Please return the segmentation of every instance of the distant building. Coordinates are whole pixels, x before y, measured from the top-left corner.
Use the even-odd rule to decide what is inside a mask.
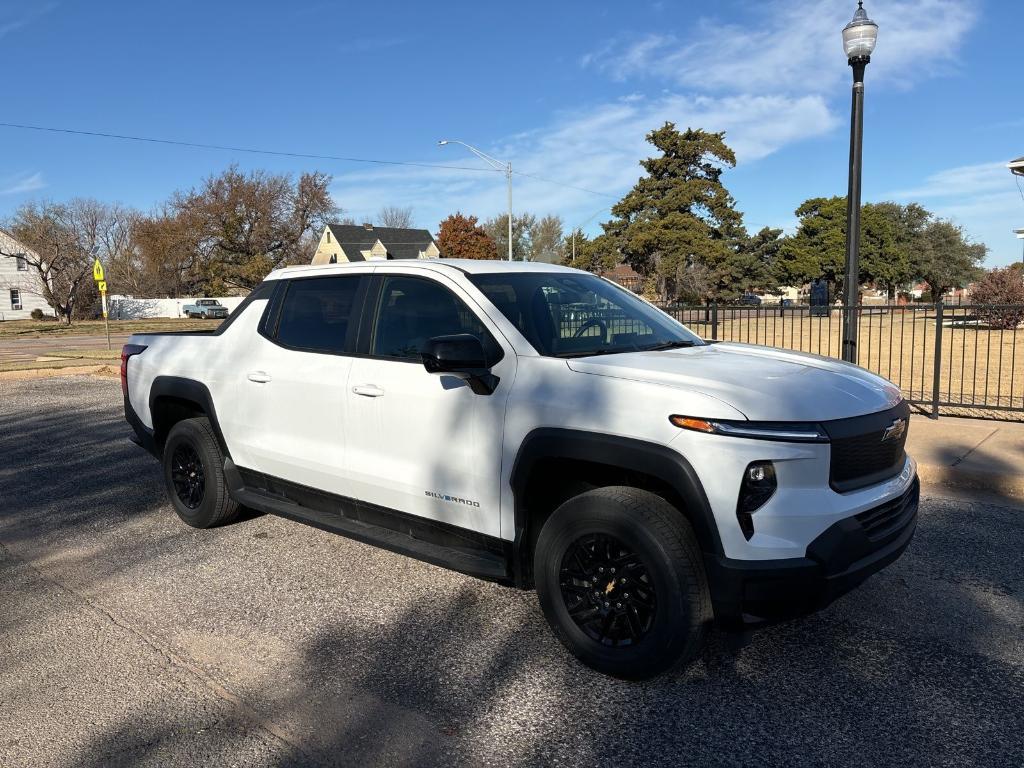
[[[602,276],[615,282],[635,293],[639,294],[643,292],[644,280],[642,276],[625,263],[620,263],[611,270],[602,273]]]
[[[29,319],[34,309],[39,309],[49,316],[53,316],[54,312],[43,298],[39,273],[26,261],[26,255],[35,258],[34,252],[14,238],[10,233],[0,229],[0,254],[13,254],[0,256],[0,320]]]
[[[421,259],[438,258],[440,253],[429,230],[385,227],[376,227],[371,224],[354,225],[340,224],[328,224],[325,228],[312,261],[314,265],[323,264],[396,259]]]

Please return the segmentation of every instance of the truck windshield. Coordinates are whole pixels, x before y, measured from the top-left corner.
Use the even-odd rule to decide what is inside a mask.
[[[646,303],[630,292],[596,276],[539,272],[468,275],[475,285],[525,337],[541,355],[560,357],[577,357],[702,345],[702,340],[668,315]]]

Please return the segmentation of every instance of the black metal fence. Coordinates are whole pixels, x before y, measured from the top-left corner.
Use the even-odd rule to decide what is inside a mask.
[[[925,408],[932,414],[963,412],[984,416],[1024,414],[1024,326],[1024,305],[950,305],[940,304],[858,305],[858,364],[893,381],[901,388],[909,402]],[[833,357],[841,357],[843,306],[815,307],[790,305],[728,306],[712,304],[705,306],[669,305],[661,308],[705,338],[765,345]]]

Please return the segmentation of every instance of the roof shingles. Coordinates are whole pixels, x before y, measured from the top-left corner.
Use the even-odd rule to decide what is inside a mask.
[[[361,251],[370,250],[379,239],[386,249],[388,259],[415,259],[435,240],[427,229],[413,229],[339,224],[331,223],[328,227],[337,243],[352,261],[364,261]]]

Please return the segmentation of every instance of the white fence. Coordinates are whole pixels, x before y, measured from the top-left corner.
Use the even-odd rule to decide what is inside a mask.
[[[177,318],[184,317],[182,308],[186,305],[195,303],[196,298],[215,298],[231,312],[243,301],[245,297],[208,297],[161,299],[149,299],[118,295],[112,295],[108,297],[109,307],[109,315],[111,319]]]

